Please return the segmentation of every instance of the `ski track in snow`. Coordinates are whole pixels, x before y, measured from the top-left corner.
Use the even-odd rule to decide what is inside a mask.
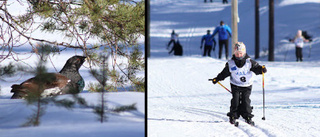
[[[148,120],[166,121],[171,122],[183,122],[200,123],[204,123],[209,124],[206,126],[210,126],[210,124],[221,124],[221,123],[225,124],[226,123],[231,125],[229,126],[234,126],[229,123],[229,118],[225,113],[212,111],[210,110],[195,108],[180,108],[178,110],[195,115],[200,116],[206,117],[207,116],[213,120],[208,121],[200,120],[175,119],[165,118],[148,118]],[[262,126],[257,125],[253,126],[249,125],[246,123],[245,123],[243,119],[239,120],[236,120],[239,122],[239,126],[235,128],[239,128],[242,132],[248,136],[275,136],[266,129],[262,128]]]

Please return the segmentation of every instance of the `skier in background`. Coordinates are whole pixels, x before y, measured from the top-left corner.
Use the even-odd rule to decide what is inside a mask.
[[[296,59],[297,63],[300,59],[301,63],[303,60],[303,56],[302,51],[304,44],[304,42],[309,42],[309,40],[305,39],[303,35],[302,36],[302,31],[300,30],[298,30],[296,35],[294,39],[290,41],[293,42],[294,42],[296,47]]]
[[[171,50],[170,52],[169,50],[169,54],[172,54],[170,53],[174,52],[174,55],[177,56],[182,56],[183,54],[183,49],[178,39],[175,43],[174,41],[174,45]]]
[[[248,124],[254,125],[254,122],[252,120],[253,115],[252,112],[250,96],[252,88],[253,80],[253,74],[262,74],[262,72],[267,73],[267,68],[263,67],[249,57],[246,53],[246,48],[243,42],[237,42],[235,45],[234,54],[232,58],[226,64],[224,69],[211,81],[215,84],[219,81],[223,81],[226,77],[230,76],[230,80],[232,95],[230,111],[227,115],[229,116],[230,123],[233,124],[235,123],[235,120],[242,116]]]
[[[225,51],[226,59],[228,59],[228,44],[229,36],[230,38],[232,33],[230,28],[227,24],[226,26],[222,20],[220,23],[220,26],[216,27],[213,33],[212,38],[214,38],[214,37],[218,32],[219,34],[219,59],[221,59],[222,52],[223,46],[224,44],[225,48]]]
[[[171,44],[172,42],[174,46],[175,44],[175,43],[178,39],[178,34],[176,34],[174,30],[172,30],[171,37],[171,38],[167,46],[167,49],[169,49],[169,47]]]
[[[211,38],[210,31],[211,30],[207,30],[207,34],[202,37],[200,49],[202,49],[203,45],[203,41],[204,43],[204,51],[203,56],[206,56],[207,53],[210,58],[211,56],[211,50],[212,48],[214,52],[215,50],[216,42],[214,38]]]
[[[208,0],[204,0],[205,4],[207,1]],[[210,0],[210,2],[213,2],[213,0]]]
[[[223,0],[222,3],[224,4],[228,4],[228,0]]]

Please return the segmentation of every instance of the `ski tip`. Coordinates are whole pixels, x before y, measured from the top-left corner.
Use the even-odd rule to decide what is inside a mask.
[[[235,126],[238,127],[239,123],[240,122],[235,122]]]

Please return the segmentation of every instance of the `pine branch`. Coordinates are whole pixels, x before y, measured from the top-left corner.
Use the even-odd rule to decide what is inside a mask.
[[[137,110],[136,105],[136,103],[129,105],[120,106],[112,110],[114,112],[119,113],[129,111]]]

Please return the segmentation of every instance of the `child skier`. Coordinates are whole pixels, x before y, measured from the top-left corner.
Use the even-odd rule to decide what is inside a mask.
[[[222,72],[217,75],[218,76],[211,81],[215,84],[219,81],[223,80],[230,75],[230,80],[232,95],[230,111],[227,115],[229,116],[230,123],[233,124],[235,123],[235,120],[242,116],[248,124],[255,125],[251,118],[255,115],[252,114],[252,109],[250,105],[251,101],[249,97],[251,93],[253,81],[253,73],[258,74],[266,73],[267,69],[263,66],[259,65],[256,61],[252,60],[246,53],[246,49],[245,44],[241,42],[237,42],[235,45],[235,50],[233,57],[226,63],[225,67]]]
[[[296,60],[297,62],[300,61],[302,62],[303,60],[303,56],[302,51],[304,44],[304,42],[309,42],[309,40],[305,39],[303,35],[302,36],[302,31],[300,30],[298,30],[296,35],[294,39],[290,41],[293,42],[294,42],[296,47]]]

